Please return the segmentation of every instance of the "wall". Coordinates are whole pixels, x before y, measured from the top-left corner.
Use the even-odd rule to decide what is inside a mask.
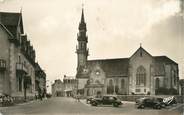
[[[10,90],[9,75],[10,72],[9,67],[9,49],[10,43],[9,45],[9,40],[8,40],[10,36],[8,34],[0,24],[0,51],[1,49],[0,54],[0,59],[4,59],[6,62],[6,70],[3,72],[1,72],[1,77],[0,75],[1,79],[0,84],[1,85],[0,90],[1,93],[10,94]]]

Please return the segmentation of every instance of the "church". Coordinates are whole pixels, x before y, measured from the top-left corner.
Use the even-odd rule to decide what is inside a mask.
[[[77,56],[77,71],[76,78],[78,81],[77,90],[81,95],[86,96],[90,96],[100,94],[104,95],[105,94],[128,95],[169,95],[178,94],[179,82],[179,72],[177,63],[166,56],[153,56],[148,52],[141,46],[137,50],[135,53],[128,58],[118,58],[108,59],[88,60],[89,49],[87,48],[88,38],[86,34],[87,30],[83,9],[82,11],[81,20],[78,27],[79,31],[77,35],[77,39],[78,43],[76,50]]]

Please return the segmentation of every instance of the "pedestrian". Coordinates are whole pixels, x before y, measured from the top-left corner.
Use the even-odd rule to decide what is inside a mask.
[[[77,96],[77,101],[80,102],[80,92]]]

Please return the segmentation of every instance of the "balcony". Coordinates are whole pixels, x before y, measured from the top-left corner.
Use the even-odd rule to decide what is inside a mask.
[[[16,70],[21,73],[27,73],[28,71],[26,67],[23,63],[16,63]]]
[[[2,59],[0,59],[0,71],[5,71],[6,69],[6,61]]]

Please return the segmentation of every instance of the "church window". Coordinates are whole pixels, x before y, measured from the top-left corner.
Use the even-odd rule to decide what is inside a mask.
[[[155,86],[157,86],[154,88],[158,89],[160,86],[159,87],[160,82],[159,78],[156,78],[156,82],[155,80],[156,84]]]
[[[142,66],[141,66],[137,68],[136,79],[136,85],[141,85],[145,86],[146,84],[146,71],[144,67]]]
[[[114,90],[113,80],[111,79],[110,78],[107,88],[107,94],[113,94]]]
[[[142,57],[142,53],[143,53],[141,49],[140,51],[140,57]]]

